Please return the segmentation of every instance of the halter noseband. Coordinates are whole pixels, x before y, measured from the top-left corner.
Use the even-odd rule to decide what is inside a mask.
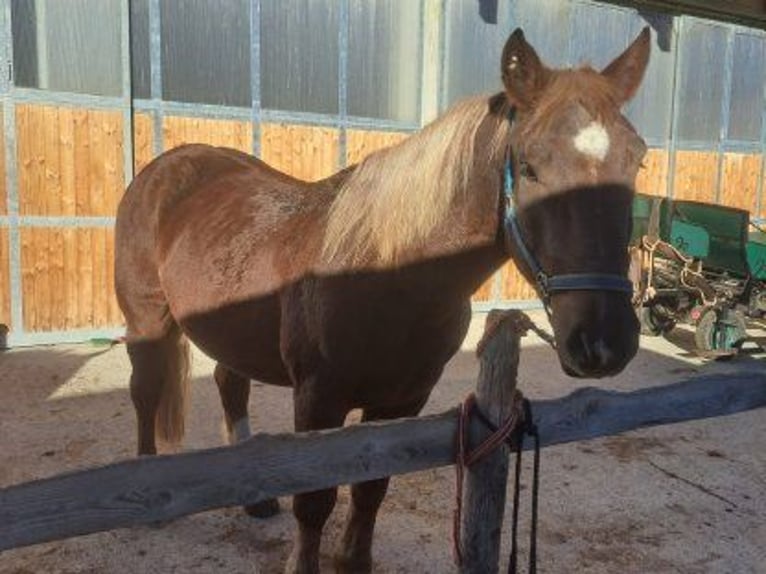
[[[565,291],[594,290],[612,291],[633,294],[633,285],[631,281],[620,275],[608,273],[580,273],[553,275],[546,273],[524,240],[517,217],[514,192],[515,185],[513,171],[511,154],[509,145],[504,168],[504,191],[507,202],[506,206],[505,225],[507,231],[513,238],[522,257],[531,270],[542,296],[546,311],[551,296],[557,293]],[[509,123],[513,123],[513,111],[509,116]]]

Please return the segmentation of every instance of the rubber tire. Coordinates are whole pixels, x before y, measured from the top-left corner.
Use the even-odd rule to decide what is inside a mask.
[[[719,320],[717,312],[714,308],[708,308],[701,316],[694,333],[695,344],[699,350],[704,352],[717,351],[734,351],[735,349],[733,345],[723,348],[716,347],[716,335],[722,323],[733,329],[732,336],[727,337],[727,341],[735,342],[747,337],[747,326],[745,316],[739,311],[731,309],[724,309],[721,313],[721,319]]]
[[[661,316],[656,311],[653,306],[645,306],[640,309],[638,314],[641,327],[641,334],[649,336],[660,336],[672,330],[675,326],[676,322],[672,319]]]

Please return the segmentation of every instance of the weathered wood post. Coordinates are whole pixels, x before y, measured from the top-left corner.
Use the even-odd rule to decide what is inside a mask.
[[[463,559],[460,571],[464,573],[486,574],[498,572],[501,534],[506,497],[509,457],[509,447],[503,444],[484,458],[466,469],[463,493],[464,508],[462,519],[460,541]],[[511,416],[516,383],[520,351],[520,338],[526,332],[529,319],[520,311],[491,311],[487,318],[483,337],[477,349],[480,360],[480,371],[476,392],[476,406],[491,423],[499,427]],[[471,425],[470,445],[477,445],[491,434],[490,430],[478,425]]]

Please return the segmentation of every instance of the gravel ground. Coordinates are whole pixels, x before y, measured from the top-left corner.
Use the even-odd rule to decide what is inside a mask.
[[[766,573],[766,409],[726,417],[643,430],[612,437],[544,449],[542,463],[538,571],[546,573]],[[78,345],[13,350],[0,355],[0,487],[131,457],[134,450],[134,415],[127,388],[129,369],[125,349]],[[124,529],[0,553],[0,574],[281,572],[289,550],[294,522],[285,498],[281,515],[265,521],[253,520],[236,508],[201,513],[160,526]],[[450,533],[454,490],[454,471],[447,467],[395,478],[379,517],[374,552],[375,572],[451,573]],[[602,387],[624,391],[676,382],[699,374],[756,371],[766,376],[764,355],[743,357],[727,363],[703,362],[689,353],[691,333],[676,329],[671,339],[643,339],[640,353],[621,376],[597,382]],[[191,410],[185,450],[221,445],[221,408],[211,376],[213,362],[196,352]],[[531,399],[559,397],[589,383],[563,376],[552,351],[529,337],[522,353],[519,388]],[[472,348],[484,317],[478,317],[463,351],[452,360],[425,411],[439,412],[456,405],[474,386],[478,367]],[[254,430],[284,431],[292,429],[290,390],[255,384],[250,400]],[[322,561],[327,572],[349,500],[345,487],[326,529]]]

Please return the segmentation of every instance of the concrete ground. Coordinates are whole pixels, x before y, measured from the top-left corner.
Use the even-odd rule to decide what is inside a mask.
[[[548,448],[542,452],[538,571],[546,573],[766,573],[766,409],[720,418],[636,431],[619,436]],[[133,456],[134,418],[127,387],[128,365],[125,349],[79,345],[16,350],[0,354],[0,487]],[[281,515],[265,521],[253,520],[235,508],[196,514],[163,526],[119,530],[0,553],[0,574],[280,572],[288,553],[294,523],[285,498]],[[379,518],[374,551],[375,572],[441,573],[453,571],[450,543],[455,471],[445,468],[395,478]],[[704,373],[756,371],[766,376],[764,355],[743,357],[727,363],[703,362],[690,353],[691,333],[676,329],[671,339],[644,339],[638,356],[620,376],[595,383],[602,387],[625,391],[678,381]],[[197,352],[195,359],[192,404],[185,449],[197,449],[221,445],[220,406],[211,376],[212,362]],[[588,383],[563,376],[553,352],[530,336],[522,353],[519,388],[531,399],[563,396]],[[478,368],[472,348],[484,317],[478,317],[464,349],[451,362],[426,409],[429,414],[455,406],[474,386]],[[254,428],[267,431],[291,430],[290,390],[255,384],[250,404]],[[322,564],[327,571],[347,506],[347,490],[342,488],[339,503],[326,529]],[[526,483],[531,457],[526,456]],[[521,520],[528,515],[526,501]]]

